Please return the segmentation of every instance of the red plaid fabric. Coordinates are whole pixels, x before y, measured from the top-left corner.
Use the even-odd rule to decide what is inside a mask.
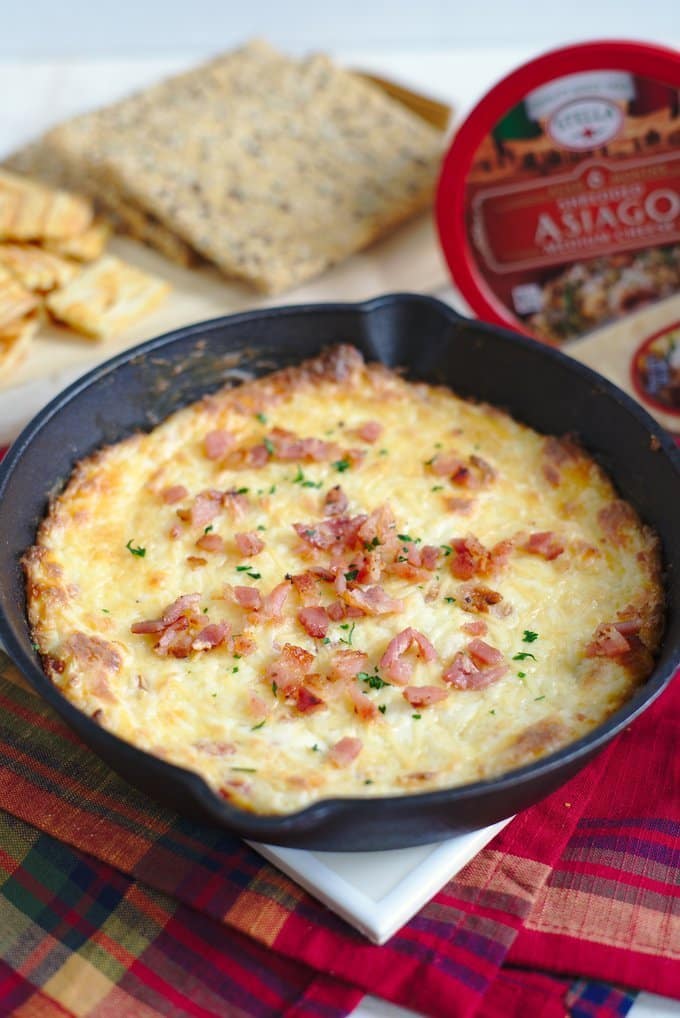
[[[598,982],[573,980],[585,976],[680,997],[678,958],[680,950],[680,826],[680,766],[673,747],[680,713],[680,687],[673,686],[625,733],[564,788],[521,815],[383,947],[375,947],[240,842],[221,831],[191,823],[164,810],[122,782],[72,734],[26,686],[6,659],[0,659],[0,906],[0,1012],[33,1015],[229,1015],[259,1018],[275,1014],[342,1018],[367,991],[425,1014],[449,1018],[574,1015],[607,1017],[627,1013],[633,994]]]

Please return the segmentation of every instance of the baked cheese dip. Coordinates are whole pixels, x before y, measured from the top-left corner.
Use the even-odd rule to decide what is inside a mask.
[[[120,738],[199,774],[225,799],[246,810],[280,815],[329,797],[407,794],[487,779],[533,761],[586,734],[625,702],[650,673],[663,626],[659,542],[574,439],[542,436],[491,406],[460,400],[447,389],[409,382],[381,365],[366,365],[356,349],[342,345],[300,365],[218,393],[176,413],[148,434],[137,434],[81,461],[40,527],[36,543],[25,555],[30,622],[47,674],[70,701]]]

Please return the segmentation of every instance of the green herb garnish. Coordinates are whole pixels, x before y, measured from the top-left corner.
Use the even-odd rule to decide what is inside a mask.
[[[255,414],[256,419],[265,426],[267,423],[267,419],[264,413],[260,412],[259,412]]]
[[[545,695],[542,695],[535,698],[534,697],[534,702],[537,702],[545,699]]]
[[[345,630],[349,628],[349,632],[347,638],[341,638],[340,642],[345,643],[350,646],[352,645],[353,634],[355,629],[355,623],[352,624],[350,629],[347,624],[341,625],[341,628]]]
[[[531,643],[536,641],[539,637],[538,633],[528,630],[524,630],[523,637],[523,642]]]
[[[379,689],[392,685],[386,682],[377,674],[372,674],[364,672],[359,672],[357,678],[368,684],[369,687],[373,689]]]
[[[398,534],[397,536],[400,541],[408,543],[408,542],[412,542],[415,540],[410,535],[406,534]]]
[[[444,486],[442,485],[436,485],[431,488],[431,492],[436,492],[444,490]]]
[[[416,714],[412,714],[412,718],[417,720],[420,719],[421,719],[422,715],[419,713],[414,713]]]
[[[352,569],[344,574],[344,577],[347,582],[355,581],[359,573],[359,569]]]
[[[344,458],[337,461],[333,462],[332,466],[339,472],[344,472],[349,469],[351,465],[349,459]]]
[[[522,661],[527,659],[531,659],[536,661],[536,656],[529,652],[520,652],[514,655],[512,659]]]
[[[440,547],[444,552],[446,557],[448,557],[452,552],[452,547],[448,545],[440,545]]]
[[[445,602],[451,604],[456,602],[456,598],[454,597],[448,596],[444,598]]]
[[[270,439],[265,437],[263,441],[263,444],[269,456],[273,456],[275,452],[275,448],[273,444]]]
[[[311,750],[315,752],[319,752],[320,751],[318,745],[319,744],[314,744],[311,748]]]
[[[128,551],[133,555],[139,557],[145,557],[146,553],[146,548],[138,545],[136,548],[132,543],[132,539],[130,539],[125,546]]]
[[[525,679],[526,675],[527,674],[521,671],[517,673],[517,677],[521,679],[521,680]]]
[[[266,721],[267,720],[262,720],[261,722],[251,727],[251,731],[259,730],[260,729],[265,725]]]
[[[378,706],[378,710],[383,714],[385,714],[386,710],[387,709],[385,704],[383,704]]]
[[[214,527],[212,524],[207,526],[204,529],[204,534],[207,534],[213,531]]]
[[[257,769],[248,767],[241,767],[234,766],[230,767],[231,772],[232,771],[244,772],[249,773],[255,773]]]
[[[273,680],[271,686],[273,695],[276,697],[278,688],[277,683]]]

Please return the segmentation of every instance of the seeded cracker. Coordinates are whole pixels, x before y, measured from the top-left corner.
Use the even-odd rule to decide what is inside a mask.
[[[39,314],[36,310],[29,314],[10,323],[0,327],[0,372],[4,377],[15,368],[25,355],[39,324]]]
[[[0,264],[0,328],[14,322],[30,312],[37,306],[39,302],[37,297],[23,286],[16,277]]]
[[[12,273],[28,290],[44,293],[65,285],[79,273],[81,267],[68,260],[32,244],[0,244],[0,263]]]
[[[92,204],[86,199],[64,191],[54,190],[6,171],[0,171],[0,239],[26,241],[73,237],[87,229],[92,219]]]
[[[298,61],[286,58],[263,43],[256,42],[102,110],[78,118],[51,131],[46,139],[56,158],[99,191],[114,193],[121,206],[136,210],[220,267],[226,275],[245,279],[264,292],[278,292],[306,280],[367,244],[430,203],[441,155],[441,134],[364,79],[338,68],[322,55]]]
[[[67,286],[50,294],[46,301],[46,306],[54,317],[82,333],[97,338],[122,331],[139,318],[154,309],[164,298],[170,290],[169,284],[109,255],[87,267]]]

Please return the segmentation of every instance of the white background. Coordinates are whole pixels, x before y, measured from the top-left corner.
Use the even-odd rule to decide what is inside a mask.
[[[349,49],[517,46],[538,49],[587,38],[631,37],[660,42],[680,34],[680,9],[676,0],[548,0],[541,3],[511,0],[357,0],[215,0],[51,0],[0,0],[0,59],[43,58],[110,55],[123,56],[217,51],[255,34],[266,35],[272,42],[294,51],[312,48]]]

